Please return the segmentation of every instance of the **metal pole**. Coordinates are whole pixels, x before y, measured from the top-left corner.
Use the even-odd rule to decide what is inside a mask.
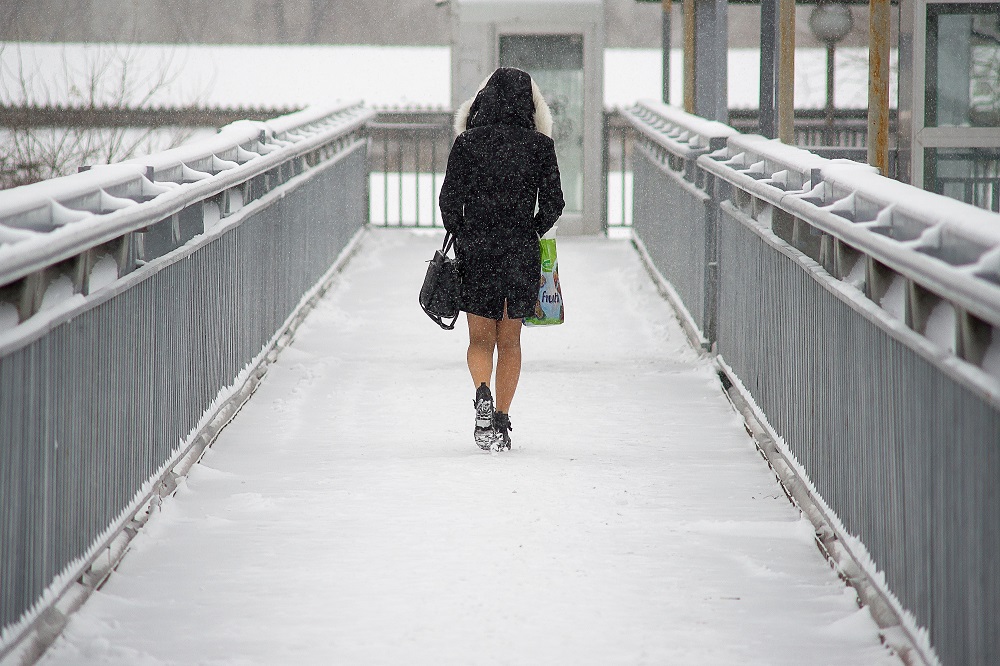
[[[438,212],[438,196],[436,184],[437,163],[436,148],[438,137],[436,133],[432,135],[431,146],[431,159],[430,163],[431,187],[431,227],[435,226]]]
[[[382,129],[383,133],[383,218],[383,225],[388,226],[388,153],[388,132]]]
[[[403,142],[401,138],[397,138],[398,182],[397,193],[399,218],[398,216],[397,226],[402,226],[403,222]]]
[[[778,139],[782,142],[788,144],[794,144],[794,79],[795,23],[795,0],[779,0],[779,37],[780,45],[778,87]]]
[[[769,138],[775,138],[775,112],[776,82],[775,71],[777,62],[776,53],[777,19],[777,0],[761,0],[760,31],[760,81],[759,104],[759,130],[760,134]]]
[[[661,40],[662,50],[662,99],[665,104],[670,104],[670,62],[671,40],[671,22],[672,0],[662,0]]]
[[[420,130],[414,132],[415,137],[414,141],[415,177],[415,226],[420,226],[420,176],[421,172],[420,161]]]
[[[621,225],[625,227],[626,213],[626,202],[625,198],[626,188],[626,154],[628,133],[629,129],[627,125],[623,125],[621,129],[620,160],[621,186]]]
[[[684,54],[683,58],[684,72],[684,110],[689,113],[694,113],[695,105],[695,0],[684,0],[683,10],[684,14]]]
[[[835,54],[835,43],[831,41],[827,43],[827,68],[826,91],[826,104],[825,115],[826,135],[824,143],[829,146],[835,145],[834,128],[834,82],[835,66],[834,62]]]
[[[889,82],[890,0],[870,0],[869,71],[869,94],[867,143],[869,164],[878,168],[883,175],[888,175]]]

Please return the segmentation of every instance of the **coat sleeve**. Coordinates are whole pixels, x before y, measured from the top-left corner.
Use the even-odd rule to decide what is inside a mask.
[[[455,141],[449,155],[444,179],[439,197],[439,205],[445,229],[458,237],[465,229],[464,209],[468,193],[468,183],[464,155],[464,146],[460,136]]]
[[[565,204],[561,187],[561,180],[553,141],[545,136],[540,146],[539,164],[540,172],[538,195],[538,209],[534,218],[536,230],[540,236],[549,231],[558,219],[563,211]]]

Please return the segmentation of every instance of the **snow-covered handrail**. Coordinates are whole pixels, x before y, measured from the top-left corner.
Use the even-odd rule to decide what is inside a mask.
[[[639,131],[669,147],[693,149],[722,147],[725,139],[739,134],[736,130],[724,124],[689,114],[669,105],[649,100],[642,100],[632,107],[621,111],[628,122]]]
[[[808,253],[838,279],[846,279],[853,274],[870,299],[880,302],[893,275],[859,275],[863,256],[874,261],[882,266],[937,298],[909,299],[905,304],[907,325],[920,332],[931,310],[943,300],[995,327],[1000,327],[1000,215],[881,176],[873,167],[843,160],[827,160],[806,151],[757,136],[732,136],[725,149],[699,158],[699,166],[750,196],[742,199],[746,212],[753,209],[753,197],[791,215],[791,222],[809,225],[813,235],[826,235],[829,241],[809,244],[817,249]],[[961,339],[962,331],[956,331],[955,340]]]
[[[141,231],[197,203],[230,191],[236,196],[227,196],[219,214],[222,218],[307,167],[306,156],[358,131],[373,114],[359,102],[307,109],[265,122],[239,121],[222,128],[217,135],[166,151],[110,165],[95,166],[80,173],[0,192],[0,287],[4,287],[135,232]],[[17,305],[21,321],[34,313],[24,288]],[[267,186],[252,186],[255,179],[273,171],[273,176]],[[126,258],[119,257],[119,276],[133,269]]]
[[[663,149],[657,157],[675,171],[684,172],[686,178],[693,180],[696,158],[701,154],[723,148],[727,139],[739,133],[727,125],[689,114],[673,107],[655,101],[643,100],[631,107],[620,111],[621,115],[632,128],[647,144]]]

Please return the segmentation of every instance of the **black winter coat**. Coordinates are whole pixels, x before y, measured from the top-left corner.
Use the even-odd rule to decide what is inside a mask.
[[[444,227],[455,235],[462,283],[460,306],[466,312],[496,320],[503,319],[505,300],[509,319],[532,316],[538,294],[540,271],[540,254],[538,237],[548,231],[558,219],[564,207],[556,156],[552,139],[535,129],[535,104],[530,76],[520,70],[501,68],[495,72],[472,104],[465,131],[456,138],[449,156],[446,174],[439,199]]]

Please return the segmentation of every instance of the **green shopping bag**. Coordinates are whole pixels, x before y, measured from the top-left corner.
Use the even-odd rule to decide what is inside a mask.
[[[558,274],[558,266],[555,233],[556,226],[539,239],[541,254],[541,264],[538,299],[536,303],[534,316],[525,318],[524,323],[528,326],[545,326],[562,324],[564,320],[564,306]]]

